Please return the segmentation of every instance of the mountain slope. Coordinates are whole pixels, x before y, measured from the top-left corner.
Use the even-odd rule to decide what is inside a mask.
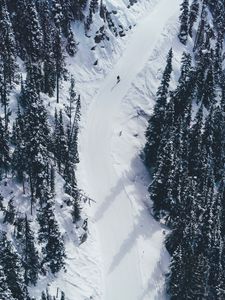
[[[145,205],[139,202],[138,211],[131,194],[126,191],[127,174],[121,174],[114,167],[115,163],[113,155],[119,145],[111,142],[116,133],[117,121],[121,111],[122,101],[139,72],[143,69],[170,17],[178,11],[180,0],[175,0],[168,8],[166,0],[161,0],[136,27],[121,57],[102,83],[98,92],[90,106],[87,118],[87,124],[84,132],[82,160],[81,165],[84,169],[89,188],[87,193],[97,202],[92,213],[98,230],[104,267],[103,274],[105,281],[105,300],[126,299],[162,299],[155,298],[158,291],[153,278],[154,273],[161,274],[164,270],[157,266],[164,239],[161,227],[152,220]],[[150,279],[150,289],[143,293],[147,289],[146,282],[143,278],[145,261],[154,264],[148,268],[154,270]],[[116,78],[119,74],[121,81],[116,85]],[[156,282],[160,287],[163,283],[163,276],[161,276],[162,282]],[[140,245],[142,236],[144,236],[145,242]],[[128,148],[133,146],[127,145],[126,152],[129,152]],[[147,233],[153,228],[152,235]],[[124,150],[119,148],[122,156]],[[144,254],[147,249],[148,255]],[[156,259],[151,259],[152,255]]]

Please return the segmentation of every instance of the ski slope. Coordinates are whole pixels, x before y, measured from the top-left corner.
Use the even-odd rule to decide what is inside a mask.
[[[97,94],[90,105],[84,135],[82,162],[88,187],[88,194],[97,202],[93,207],[92,214],[98,233],[103,264],[104,292],[103,300],[148,300],[155,299],[162,300],[162,294],[159,296],[159,289],[163,290],[164,276],[164,269],[160,266],[161,254],[164,239],[163,230],[152,218],[144,205],[139,209],[135,207],[133,196],[126,184],[126,173],[122,174],[115,166],[115,159],[113,153],[121,150],[121,157],[124,151],[129,152],[129,143],[124,148],[119,146],[119,137],[117,137],[118,143],[114,143],[117,125],[117,118],[120,113],[123,100],[136,77],[145,66],[160,37],[169,19],[173,16],[178,14],[180,0],[159,0],[152,11],[148,12],[146,17],[137,24],[131,36],[121,57],[103,81]],[[119,74],[121,81],[116,85],[116,79]],[[146,273],[149,269],[149,276],[146,281]]]

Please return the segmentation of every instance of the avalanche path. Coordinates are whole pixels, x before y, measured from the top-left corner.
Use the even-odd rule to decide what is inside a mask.
[[[120,112],[122,101],[138,74],[144,67],[168,21],[179,8],[180,0],[159,0],[152,11],[148,12],[147,16],[137,24],[120,59],[101,84],[99,91],[91,103],[88,114],[86,127],[84,131],[83,158],[83,166],[88,186],[88,193],[96,202],[93,209],[93,218],[98,232],[103,264],[103,275],[105,283],[103,300],[124,300],[163,299],[157,290],[159,284],[163,282],[164,272],[160,266],[160,253],[163,246],[163,239],[162,228],[153,220],[143,203],[141,221],[143,225],[136,228],[135,213],[131,195],[127,192],[124,182],[124,175],[122,176],[116,171],[113,157],[112,140],[117,121],[116,117]],[[144,268],[149,269],[148,283],[144,279]],[[145,243],[140,243],[138,236],[144,236]],[[121,81],[116,85],[116,79],[119,74]],[[152,230],[151,234],[146,233]]]

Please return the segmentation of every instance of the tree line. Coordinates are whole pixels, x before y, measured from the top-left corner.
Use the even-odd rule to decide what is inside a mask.
[[[171,229],[165,240],[166,247],[171,257],[170,271],[167,275],[167,292],[172,300],[189,299],[209,299],[222,300],[225,296],[225,246],[225,183],[224,179],[225,153],[225,91],[223,67],[224,10],[225,12],[224,1],[202,1],[194,0],[190,3],[186,0],[181,3],[180,27],[178,37],[183,44],[187,45],[193,40],[194,44],[193,55],[187,51],[183,53],[181,63],[180,74],[175,91],[170,89],[170,85],[173,68],[173,49],[169,51],[166,65],[157,94],[153,114],[150,116],[146,133],[146,144],[144,150],[144,157],[146,166],[153,175],[153,179],[149,187],[150,196],[153,203],[153,213],[156,219],[167,225]],[[213,24],[211,24],[209,14],[213,15]]]
[[[74,56],[78,50],[71,23],[76,20],[85,23],[86,18],[84,12],[87,6],[87,1],[62,0],[43,1],[21,0],[14,1],[6,0],[0,0],[0,102],[1,106],[0,121],[0,176],[1,186],[12,184],[19,185],[26,196],[29,211],[23,212],[18,211],[17,203],[21,200],[14,196],[6,199],[0,193],[0,209],[2,228],[0,232],[0,298],[4,300],[31,300],[28,290],[31,285],[36,285],[40,276],[46,276],[51,273],[55,274],[65,269],[66,248],[57,218],[55,206],[56,190],[55,191],[56,175],[63,177],[65,193],[69,195],[66,205],[70,206],[72,222],[77,223],[81,218],[81,207],[84,196],[78,190],[75,171],[76,165],[79,161],[78,146],[78,137],[81,102],[80,97],[76,90],[75,77],[69,75],[66,69],[65,59],[66,55]],[[70,80],[70,86],[68,92],[68,99],[64,99],[65,105],[63,109],[56,109],[53,124],[50,124],[50,117],[43,101],[43,94],[54,97],[59,104],[61,97],[60,93],[62,80]],[[39,296],[43,300],[56,299],[46,291]],[[12,95],[20,84],[20,92],[16,94],[16,102]],[[26,69],[20,75],[22,63]],[[9,108],[16,105],[16,113]],[[63,291],[60,299],[66,299]]]

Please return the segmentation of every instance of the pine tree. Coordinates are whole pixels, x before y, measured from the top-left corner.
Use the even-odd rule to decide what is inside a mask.
[[[44,291],[42,293],[41,300],[48,300]]]
[[[183,0],[182,4],[181,5],[180,25],[179,35],[178,36],[182,44],[186,45],[188,37],[188,29],[189,11],[189,0]]]
[[[68,30],[67,42],[66,49],[68,53],[70,56],[74,56],[76,54],[77,50],[77,45],[75,41],[73,32],[70,26]]]
[[[79,1],[75,0],[71,0],[71,9],[73,13],[74,18],[77,20],[82,21],[84,20],[84,12],[82,12],[86,9],[87,3],[89,1],[85,0],[81,0]]]
[[[56,64],[56,100],[58,104],[59,102],[59,96],[60,86],[60,82],[65,72],[65,70],[64,63],[65,65],[63,51],[61,41],[61,34],[60,30],[56,30],[54,40],[54,56]]]
[[[4,271],[1,265],[0,266],[0,299],[3,300],[15,300],[15,299],[12,295],[11,291],[9,290],[6,277],[4,273]]]
[[[28,54],[31,61],[36,62],[37,60],[41,58],[42,52],[42,39],[43,37],[41,27],[39,21],[37,12],[35,2],[31,0],[27,0],[27,50]]]
[[[24,137],[24,142],[26,157],[26,171],[29,177],[30,186],[31,192],[31,212],[32,210],[32,205],[34,201],[34,198],[40,198],[42,187],[46,179],[47,175],[48,154],[49,140],[49,129],[47,119],[47,113],[42,101],[39,96],[36,88],[32,78],[27,81],[27,107],[25,111],[24,118],[24,123],[25,125],[23,139]]]
[[[196,93],[196,75],[192,67],[191,62],[191,55],[188,53],[184,52],[182,56],[181,65],[181,73],[178,82],[179,83],[176,90],[172,93],[173,99],[174,97],[175,111],[175,117],[178,118],[179,116],[183,116],[185,110],[190,104]]]
[[[219,299],[223,299],[224,295],[225,295],[224,282],[224,274],[222,262],[224,244],[223,238],[221,234],[221,197],[220,193],[217,195],[215,195],[215,204],[216,204],[213,212],[214,216],[213,218],[214,220],[212,235],[212,248],[208,250],[210,250],[209,254],[210,268],[210,272],[208,282],[212,296],[212,298]]]
[[[70,81],[69,96],[68,100],[69,104],[67,105],[66,106],[65,111],[69,119],[69,123],[70,129],[72,126],[72,120],[73,114],[75,110],[75,105],[77,101],[77,93],[75,89],[75,80],[73,76],[72,75]]]
[[[169,296],[170,294],[172,300],[185,299],[184,297],[183,299],[184,291],[183,287],[184,288],[183,284],[185,275],[184,271],[183,250],[181,245],[179,245],[177,249],[174,253],[170,267],[170,271],[168,288]]]
[[[64,243],[60,233],[58,224],[55,218],[53,207],[52,197],[49,191],[46,189],[43,195],[42,206],[38,214],[38,220],[40,228],[39,231],[39,240],[43,245],[42,247],[43,259],[42,263],[43,267],[49,267],[53,274],[58,272],[64,267],[65,251]]]
[[[91,25],[93,22],[93,11],[91,10],[89,10],[89,14],[86,19],[85,24],[85,30],[86,36],[87,36],[89,29],[90,31]]]
[[[224,149],[224,141],[225,143],[224,136],[224,129],[225,131],[224,124],[224,116],[220,108],[216,107],[214,115],[213,136],[212,151],[213,155],[214,167],[215,180],[219,183],[222,178],[223,174],[223,168],[225,156]]]
[[[26,294],[26,290],[24,284],[22,273],[22,266],[19,257],[13,248],[12,243],[8,241],[5,233],[2,233],[2,235],[0,239],[0,265],[3,267],[6,278],[7,283],[12,295],[15,299],[22,300],[27,299]]]
[[[15,33],[17,50],[19,55],[24,61],[27,57],[27,52],[26,48],[28,32],[27,25],[27,4],[26,0],[16,0],[16,3],[14,11],[13,20],[13,28]]]
[[[51,164],[50,175],[50,191],[53,196],[55,193],[55,170],[53,166]]]
[[[153,205],[154,215],[157,219],[163,217],[170,208],[171,204],[171,201],[167,201],[172,198],[168,197],[168,183],[169,185],[168,179],[171,173],[174,168],[174,146],[172,138],[170,141],[168,141],[164,148],[164,149],[159,155],[157,165],[158,163],[158,167],[156,172],[154,175],[153,180],[149,188],[151,199],[153,201]]]
[[[18,106],[17,116],[16,120],[14,124],[13,135],[13,141],[12,141],[15,146],[15,148],[12,157],[12,167],[13,175],[16,175],[17,180],[22,183],[23,187],[23,191],[25,195],[25,181],[26,161],[26,157],[24,141],[24,132],[25,128],[24,119],[22,115],[21,114],[20,108]]]
[[[192,32],[193,30],[193,26],[197,20],[197,19],[199,12],[199,4],[198,0],[194,0],[191,5],[190,7],[189,20],[189,34],[191,38],[193,34],[193,32]]]
[[[61,1],[59,0],[53,0],[52,3],[52,12],[55,25],[58,30],[60,30],[60,29],[62,25],[63,15]]]
[[[8,169],[9,171],[10,161],[10,155],[9,151],[8,138],[6,135],[7,133],[4,128],[2,123],[2,119],[0,117],[0,176],[2,179],[3,174],[7,175]]]
[[[213,104],[215,100],[215,85],[214,76],[214,72],[211,65],[208,70],[206,74],[206,76],[204,84],[204,89],[202,99],[202,101],[206,108],[210,108],[211,104]]]
[[[7,7],[6,2],[5,0],[0,1],[2,2],[0,6],[0,38],[1,42],[0,49],[0,60],[2,59],[3,63],[4,75],[6,84],[7,84],[11,85],[14,79],[14,75],[16,68],[16,50],[15,39],[12,26]]]
[[[15,207],[14,204],[13,198],[9,200],[7,208],[5,212],[4,223],[6,223],[13,224],[15,219],[16,213]]]
[[[59,171],[60,173],[62,169],[62,165],[64,165],[65,164],[68,151],[68,149],[65,131],[64,130],[64,125],[62,112],[60,109],[59,117],[57,111],[55,113],[55,120],[54,139],[54,151],[57,161]]]
[[[80,214],[81,210],[79,202],[80,202],[80,194],[78,190],[75,173],[75,165],[79,162],[78,143],[78,133],[79,129],[80,111],[81,105],[80,100],[80,96],[76,97],[76,93],[74,89],[74,79],[72,78],[71,80],[69,105],[66,109],[70,120],[68,127],[67,134],[67,155],[65,161],[64,176],[65,182],[65,190],[72,198],[72,212],[73,222],[75,223],[80,220]],[[72,121],[72,113],[74,113],[73,123]]]
[[[0,211],[4,211],[5,210],[4,205],[4,199],[1,193],[0,194]]]
[[[150,118],[148,123],[148,127],[145,135],[147,140],[144,151],[145,157],[145,163],[149,168],[153,166],[156,162],[157,154],[160,140],[162,136],[163,127],[164,125],[165,113],[169,88],[170,79],[172,71],[172,61],[173,53],[171,48],[167,57],[167,64],[163,74],[161,84],[157,92],[157,98],[153,114]]]
[[[24,269],[24,280],[26,285],[30,285],[31,284],[35,285],[37,283],[39,270],[39,260],[38,253],[35,246],[34,232],[32,230],[30,224],[31,223],[26,216],[23,220],[23,226],[21,232],[20,231],[21,237],[19,241],[20,241],[22,248],[22,262]]]
[[[43,42],[44,46],[43,53],[43,78],[42,91],[48,94],[51,98],[54,94],[54,92],[56,85],[56,64],[54,54],[53,43],[54,33],[54,29],[51,21],[49,8],[49,4],[48,2],[44,2],[41,7],[41,24],[43,32]]]
[[[69,32],[71,29],[71,21],[73,20],[73,16],[71,8],[71,0],[60,0],[62,9],[62,18],[61,25],[62,31],[66,38],[68,38],[69,34]]]
[[[192,273],[189,299],[197,299],[201,300],[208,299],[208,280],[209,264],[208,260],[203,254],[199,254],[198,256],[196,253],[194,257],[195,263],[193,264]]]
[[[65,300],[65,294],[62,290],[61,295],[61,300]]]
[[[205,36],[207,25],[207,7],[205,1],[202,6],[201,17],[196,35],[194,49],[193,49],[194,51],[197,50],[203,46],[205,41]]]
[[[90,10],[94,13],[96,13],[98,11],[99,5],[98,0],[91,0],[90,3]]]
[[[6,67],[1,58],[1,54],[0,56],[0,103],[2,104],[4,111],[4,123],[5,133],[7,133],[8,128],[9,118],[10,112],[8,108],[9,104],[9,100],[10,88],[8,82],[7,84],[6,71]]]
[[[202,141],[203,121],[203,109],[202,104],[199,109],[195,118],[195,122],[192,127],[190,131],[190,137],[189,158],[189,174],[192,176],[196,176],[200,177],[201,175],[201,170],[200,166],[202,158],[202,151],[201,153],[202,145]]]

